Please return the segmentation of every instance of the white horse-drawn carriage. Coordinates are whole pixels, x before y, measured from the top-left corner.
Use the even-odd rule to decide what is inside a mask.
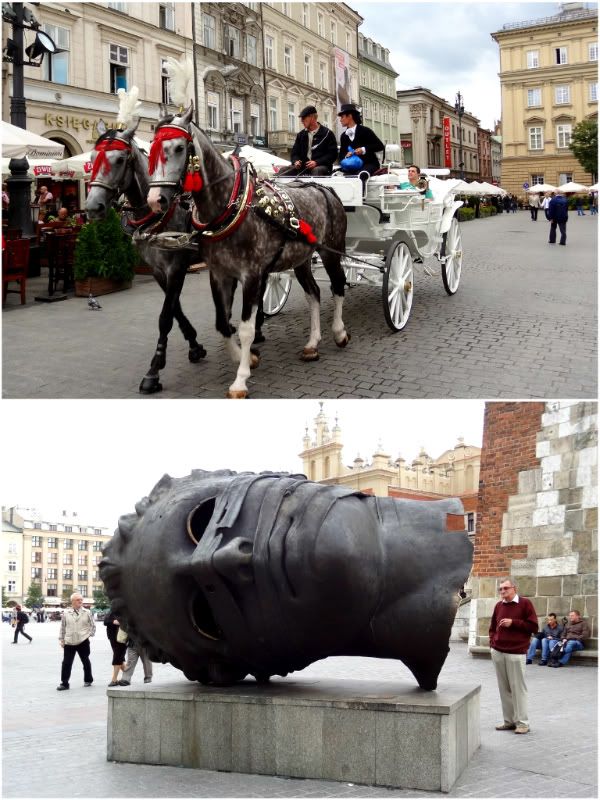
[[[433,256],[440,262],[443,285],[449,296],[456,292],[460,281],[462,262],[461,236],[456,211],[464,203],[455,199],[454,188],[457,182],[442,180],[439,176],[448,174],[449,170],[439,169],[422,170],[434,198],[429,199],[418,189],[401,189],[408,182],[407,171],[388,163],[388,173],[369,177],[365,187],[359,176],[345,176],[340,173],[321,178],[277,178],[276,183],[283,185],[290,181],[311,181],[330,187],[335,191],[345,208],[347,219],[346,254],[342,262],[349,285],[364,283],[381,287],[385,319],[392,330],[399,331],[407,324],[412,306],[414,287],[414,264],[422,264],[428,275],[432,273],[424,262]],[[270,274],[263,300],[264,312],[268,317],[277,314],[284,306],[290,293],[292,272],[279,272]],[[318,270],[320,258],[315,255],[312,266]]]

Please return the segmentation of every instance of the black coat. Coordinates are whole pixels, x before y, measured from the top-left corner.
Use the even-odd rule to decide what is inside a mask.
[[[376,153],[384,150],[385,146],[371,129],[363,125],[356,125],[354,140],[352,142],[345,131],[341,134],[340,141],[339,158],[340,162],[347,155],[350,148],[354,150],[360,147],[364,147],[367,153],[359,155],[364,164],[363,169],[372,174],[380,168],[380,163],[377,157]]]
[[[332,131],[323,125],[319,125],[321,126],[316,130],[313,138],[311,159],[315,161],[317,165],[326,167],[331,170],[337,157],[337,146],[336,139]],[[301,161],[304,166],[308,160],[308,131],[304,129],[297,134],[291,155],[292,166],[295,161]]]

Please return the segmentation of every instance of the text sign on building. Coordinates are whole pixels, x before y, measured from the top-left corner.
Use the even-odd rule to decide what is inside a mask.
[[[445,167],[452,168],[451,150],[450,127],[450,117],[443,117],[443,131],[444,149]]]

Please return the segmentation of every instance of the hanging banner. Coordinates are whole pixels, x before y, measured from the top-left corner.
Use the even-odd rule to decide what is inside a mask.
[[[342,105],[352,102],[351,91],[350,66],[350,54],[338,48],[334,48],[335,69],[336,95],[337,111],[339,111]]]
[[[445,167],[450,168],[452,167],[451,149],[450,128],[450,117],[443,117],[443,131],[444,147]]]

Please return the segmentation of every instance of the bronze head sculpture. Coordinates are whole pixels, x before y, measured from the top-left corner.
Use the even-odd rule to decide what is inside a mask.
[[[473,548],[465,533],[446,531],[447,514],[463,514],[460,500],[420,501],[380,498],[339,486],[312,483],[302,475],[195,470],[187,477],[175,479],[165,475],[147,496],[136,505],[136,513],[121,517],[113,538],[105,547],[99,570],[113,607],[134,639],[147,648],[152,660],[172,663],[190,679],[209,684],[230,685],[252,674],[259,682],[303,668],[314,661],[333,655],[356,655],[399,659],[412,671],[421,689],[433,690],[449,649],[448,643],[461,589],[470,571]]]

